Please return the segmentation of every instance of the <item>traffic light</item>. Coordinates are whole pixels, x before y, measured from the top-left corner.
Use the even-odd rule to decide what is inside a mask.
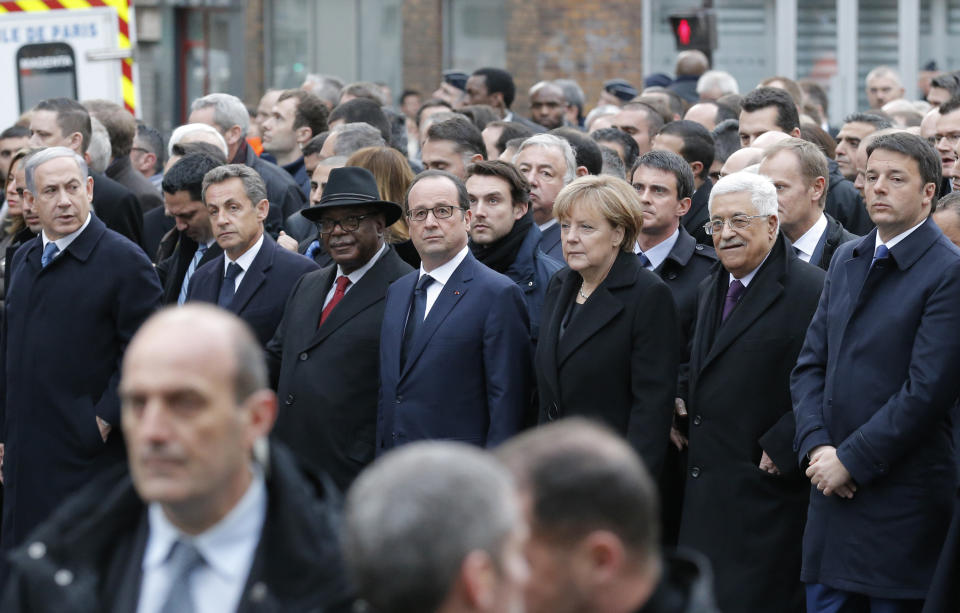
[[[696,49],[708,54],[717,47],[716,15],[712,9],[696,9],[689,11],[675,12],[669,17],[675,38],[677,49],[682,50]]]

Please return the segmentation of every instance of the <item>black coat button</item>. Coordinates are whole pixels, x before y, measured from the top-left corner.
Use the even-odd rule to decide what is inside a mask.
[[[700,415],[696,415],[693,419],[693,424],[697,426],[699,426],[702,422],[702,418]]]
[[[289,393],[285,400],[285,404],[289,406],[293,404],[294,400],[294,395]]]
[[[304,352],[299,355],[300,362],[301,361],[306,361],[308,358],[308,354],[305,352]]]
[[[700,476],[701,470],[698,466],[692,466],[690,470],[690,474],[692,478],[697,478]]]

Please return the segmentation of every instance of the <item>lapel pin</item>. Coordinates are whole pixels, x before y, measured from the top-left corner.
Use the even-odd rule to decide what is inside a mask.
[[[455,295],[459,296],[461,292],[459,291],[454,291],[454,295]]]

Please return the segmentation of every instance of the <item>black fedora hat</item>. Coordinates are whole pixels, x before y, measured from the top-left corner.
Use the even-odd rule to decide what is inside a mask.
[[[385,222],[388,227],[402,217],[403,212],[401,206],[392,202],[381,200],[375,179],[372,173],[365,168],[348,166],[331,170],[319,204],[301,210],[301,214],[307,219],[315,222],[319,220],[324,210],[336,207],[347,206],[355,206],[376,205],[385,216]]]

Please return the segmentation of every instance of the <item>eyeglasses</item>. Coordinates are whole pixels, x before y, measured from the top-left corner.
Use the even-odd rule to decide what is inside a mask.
[[[357,216],[349,216],[340,220],[320,219],[316,224],[320,234],[329,234],[333,232],[338,225],[346,232],[351,232],[356,231],[359,227],[361,222],[365,219],[373,216],[373,214],[366,214]]]
[[[960,140],[960,134],[956,133],[950,134],[935,134],[935,143],[939,142],[944,139],[949,146],[955,146]]]
[[[724,225],[727,224],[734,230],[741,230],[746,228],[751,225],[753,219],[769,217],[766,215],[756,215],[752,216],[738,215],[727,220],[719,219],[708,221],[703,227],[706,234],[711,235],[722,232]]]
[[[427,218],[432,211],[436,219],[444,219],[449,218],[453,215],[454,211],[460,208],[448,205],[442,205],[431,208],[420,208],[408,211],[406,215],[409,220],[416,222],[424,222]]]

